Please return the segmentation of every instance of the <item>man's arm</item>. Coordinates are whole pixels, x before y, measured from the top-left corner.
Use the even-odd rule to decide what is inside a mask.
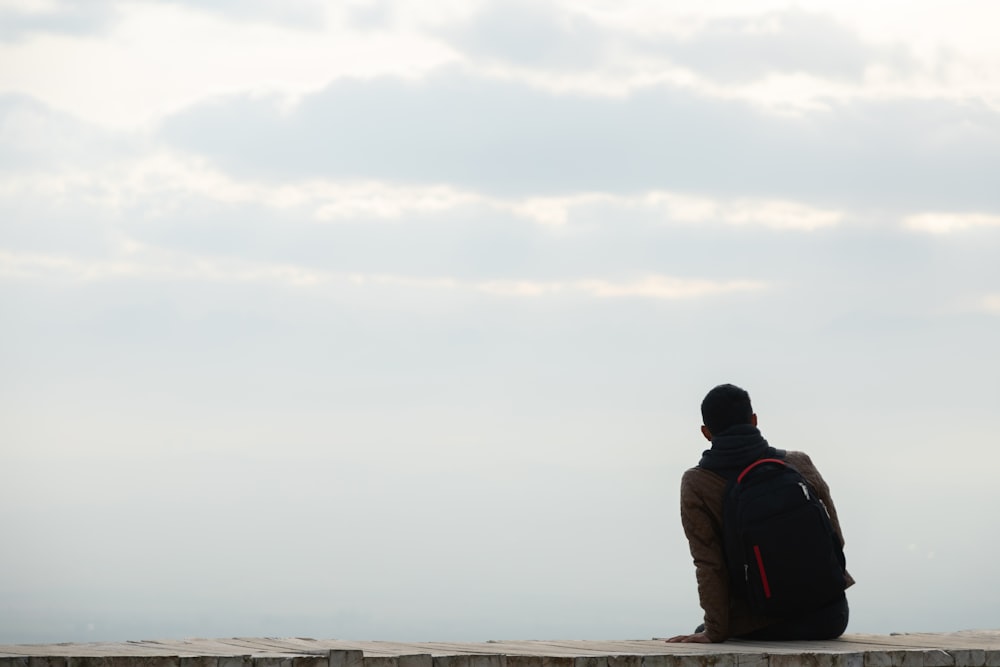
[[[722,542],[720,518],[715,516],[706,501],[704,485],[699,483],[699,476],[707,474],[693,469],[684,474],[681,484],[681,520],[695,566],[700,603],[704,613],[705,632],[675,637],[670,641],[709,642],[723,642],[729,635],[729,583]]]

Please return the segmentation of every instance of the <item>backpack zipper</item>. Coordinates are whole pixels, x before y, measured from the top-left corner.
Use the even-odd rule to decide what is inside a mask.
[[[802,489],[804,495],[807,500],[809,500],[810,496],[806,484],[802,482],[797,483],[799,484],[799,485]]]

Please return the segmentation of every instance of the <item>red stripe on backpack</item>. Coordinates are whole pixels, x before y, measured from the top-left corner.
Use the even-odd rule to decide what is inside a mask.
[[[763,587],[766,598],[771,598],[771,593],[768,580],[762,559],[761,553],[758,545],[754,545],[753,549],[756,557],[757,563],[761,577]]]

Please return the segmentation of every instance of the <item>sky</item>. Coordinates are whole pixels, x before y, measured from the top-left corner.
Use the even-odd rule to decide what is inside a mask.
[[[701,620],[693,568],[679,520],[678,479],[703,451],[698,405],[710,387],[728,381],[748,388],[770,444],[809,453],[832,489],[846,537],[853,633],[1000,629],[995,428],[1000,377],[1000,6],[980,0],[799,1],[493,0],[147,0],[0,0],[0,643],[250,636],[417,640],[651,638],[690,632]]]

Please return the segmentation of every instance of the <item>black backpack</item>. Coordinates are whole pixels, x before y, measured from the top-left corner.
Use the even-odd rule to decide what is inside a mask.
[[[732,589],[736,595],[746,598],[754,614],[776,618],[789,618],[801,613],[816,610],[836,600],[846,588],[844,554],[825,507],[813,488],[795,468],[780,458],[763,458],[749,465],[727,483],[723,509],[724,544]]]

